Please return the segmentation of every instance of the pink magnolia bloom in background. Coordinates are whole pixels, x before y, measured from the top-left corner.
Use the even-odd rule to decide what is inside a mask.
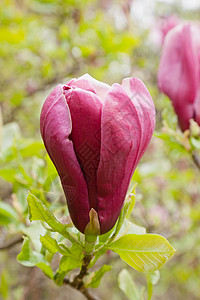
[[[192,118],[200,125],[200,33],[199,29],[191,25],[187,24],[188,25],[180,25],[169,31],[165,39],[158,74],[158,81],[159,89],[168,96],[171,100],[178,118],[180,127],[184,131],[189,128],[189,120]]]
[[[168,32],[180,23],[180,21],[176,15],[170,15],[166,17],[160,17],[159,19],[155,19],[155,21],[150,28],[148,38],[148,42],[155,51],[156,51],[161,47],[163,46],[164,40]]]
[[[41,133],[46,149],[56,168],[60,177],[67,201],[69,212],[74,225],[83,233],[90,220],[89,215],[91,207],[97,212],[100,225],[100,235],[108,232],[114,225],[119,215],[125,199],[131,177],[150,141],[153,133],[155,121],[155,108],[150,95],[144,84],[137,78],[125,78],[121,84],[108,85],[100,82],[86,74],[77,79],[73,79],[64,85],[58,85],[47,98],[43,106],[41,114]]]
[[[164,42],[165,37],[169,31],[179,24],[179,20],[177,16],[175,15],[171,15],[167,17],[162,21],[161,28],[162,38],[162,42]]]

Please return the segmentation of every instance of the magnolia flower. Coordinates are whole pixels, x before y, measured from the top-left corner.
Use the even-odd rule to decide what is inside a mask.
[[[171,15],[167,17],[162,21],[160,31],[161,29],[162,37],[162,44],[164,41],[165,37],[169,31],[179,24],[179,20],[177,16],[175,15]]]
[[[184,131],[189,128],[189,120],[192,118],[200,125],[200,33],[198,29],[190,25],[180,25],[170,30],[165,39],[158,74],[158,79],[159,89],[168,96],[171,100],[178,118],[180,127]]]
[[[41,112],[41,133],[46,149],[56,168],[60,177],[67,201],[69,212],[74,225],[83,233],[87,233],[88,226],[91,221],[91,215],[96,216],[96,220],[99,225],[99,229],[95,234],[103,234],[109,231],[114,225],[119,215],[124,202],[131,178],[136,167],[149,144],[154,129],[155,117],[155,108],[149,92],[141,81],[135,78],[124,79],[121,84],[108,85],[100,82],[86,74],[77,79],[73,79],[66,84],[57,86],[46,99]]]

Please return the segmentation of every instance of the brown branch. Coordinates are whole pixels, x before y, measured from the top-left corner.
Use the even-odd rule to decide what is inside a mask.
[[[17,244],[23,242],[23,240],[22,236],[21,236],[16,239],[15,237],[15,239],[10,241],[6,243],[2,246],[0,246],[0,251],[2,250],[6,250],[11,248]]]
[[[195,151],[193,151],[192,154],[192,158],[195,164],[199,170],[200,172],[200,158],[199,154]]]
[[[82,269],[81,267],[80,273],[76,276],[72,282],[68,279],[64,279],[63,283],[70,286],[79,291],[89,300],[97,300],[97,298],[90,294],[88,290],[86,288],[84,284],[83,279],[88,273],[88,267],[90,262],[92,258],[92,256],[85,256],[83,260]]]

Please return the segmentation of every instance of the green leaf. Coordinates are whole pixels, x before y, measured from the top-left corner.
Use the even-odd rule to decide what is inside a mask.
[[[43,245],[50,253],[54,254],[58,252],[62,254],[63,255],[68,256],[74,256],[75,254],[73,252],[71,253],[70,249],[63,244],[58,244],[56,240],[50,236],[46,234],[45,236],[41,236],[40,239],[40,240]]]
[[[99,242],[100,244],[104,244],[109,238],[115,230],[116,226],[116,223],[115,226],[108,232],[104,234],[99,236]],[[96,248],[98,249],[98,244]]]
[[[107,251],[106,247],[103,247],[103,248],[97,251],[96,252],[94,257],[91,261],[89,265],[89,268],[92,268],[95,264],[98,259],[107,252]]]
[[[121,230],[126,219],[127,218],[129,217],[135,204],[135,196],[129,193],[128,198],[127,198],[121,211],[117,222],[116,224],[113,228],[114,228],[114,232],[110,237],[106,234],[103,236],[105,236],[104,240],[100,238],[100,242],[106,242],[106,239],[108,239],[108,243],[112,242],[114,240]],[[112,232],[112,228],[111,230],[109,233]],[[132,187],[132,184],[129,185]]]
[[[182,144],[181,143],[181,139],[182,137],[175,131],[168,129],[171,131],[169,132],[154,132],[153,136],[155,136],[165,141],[168,145],[178,149],[182,152],[185,151],[185,150]]]
[[[57,285],[61,286],[63,284],[63,280],[67,273],[73,269],[81,267],[81,261],[75,260],[68,256],[63,256],[61,259],[60,263],[59,268],[54,277],[54,280]]]
[[[11,219],[0,214],[0,226],[5,226],[10,224],[11,222],[12,224],[12,219]]]
[[[75,244],[72,244],[72,246],[69,250],[65,245],[62,244],[59,244],[58,246],[60,251],[64,252],[65,255],[62,257],[60,263],[59,268],[56,273],[54,277],[54,280],[58,286],[63,284],[63,280],[66,274],[73,269],[81,267],[83,256],[84,258],[83,250]]]
[[[146,229],[143,227],[133,223],[126,219],[125,219],[116,239],[126,234],[138,234],[136,235],[142,234],[146,234]]]
[[[39,200],[39,199],[29,192],[27,199],[29,207],[29,217],[30,221],[37,220],[43,221],[47,223],[54,231],[59,233],[69,239],[71,242],[76,243],[81,247],[81,246],[71,235],[66,229],[67,227],[58,221],[51,211],[44,205],[42,201]]]
[[[135,203],[135,188],[136,184],[132,183],[134,182],[132,180],[129,185],[129,189],[127,193],[126,200],[122,209],[117,223],[116,228],[114,235],[116,236],[119,232],[123,224],[125,219],[130,217],[130,215],[134,207]]]
[[[40,262],[42,263],[38,263],[36,266],[40,268],[46,276],[50,278],[51,279],[55,278],[54,277],[54,275],[50,265],[47,263]]]
[[[18,221],[18,217],[17,213],[12,206],[4,202],[0,201],[0,225],[6,225],[10,223],[16,222]]]
[[[193,147],[197,149],[200,149],[200,140],[196,139],[197,138],[192,137],[190,140]]]
[[[36,266],[37,264],[41,262],[45,262],[44,257],[42,254],[35,251],[30,247],[30,242],[29,238],[25,237],[23,243],[21,252],[18,254],[17,258],[18,262],[25,266],[30,267]]]
[[[153,293],[153,285],[149,280],[147,288],[148,296],[148,300],[151,300]]]
[[[127,198],[132,195],[132,193],[136,192],[135,191],[136,184],[134,180],[132,179],[134,178],[132,178],[129,184],[128,191],[127,190],[126,198]]]
[[[154,285],[156,285],[158,282],[160,278],[160,273],[158,269],[157,271],[147,274],[147,277],[150,282]]]
[[[130,274],[126,269],[123,269],[120,273],[118,279],[118,283],[119,287],[130,300],[140,300],[140,294],[137,287]]]
[[[41,250],[41,245],[42,247],[40,240],[40,235],[42,235],[46,233],[46,231],[43,227],[40,222],[34,222],[28,226],[23,225],[25,224],[20,224],[19,229],[20,231],[24,233],[24,235],[28,237],[30,240],[34,248],[37,252],[40,252]]]
[[[58,244],[56,240],[48,235],[44,235],[46,236],[42,236],[41,235],[40,240],[43,245],[49,252],[54,254],[61,251],[58,250],[60,250]]]
[[[44,149],[43,143],[39,141],[35,140],[31,141],[29,141],[29,144],[25,146],[20,149],[20,153],[22,156],[23,157],[28,157],[35,156],[33,155],[39,156],[42,149]]]
[[[84,256],[83,249],[81,249],[81,248],[76,245],[78,244],[72,244],[71,249],[70,247],[70,252],[73,253],[74,257],[75,255],[76,260],[78,260],[82,262],[82,260]],[[60,245],[61,247],[61,244]]]
[[[88,287],[96,288],[98,287],[103,276],[106,272],[110,271],[112,267],[108,265],[103,265],[98,271],[90,273],[88,277],[87,278],[85,285],[88,289]]]
[[[3,270],[2,270],[0,278],[0,294],[1,294],[3,299],[7,299],[8,298],[9,290],[8,281],[9,283],[8,279],[9,279],[7,272],[7,270],[5,269]]]
[[[132,212],[135,205],[135,189],[134,187],[133,193],[129,195],[129,199],[130,203],[126,216],[127,220],[130,216],[131,212]]]
[[[151,234],[138,235],[134,234],[126,234],[116,241],[108,245],[107,248],[112,250],[120,255],[121,259],[122,259],[128,264],[132,267],[141,272],[152,272],[158,269],[166,262],[172,257],[175,252],[175,250],[169,243],[165,238],[159,235]]]
[[[147,275],[148,285],[147,289],[148,293],[148,300],[151,300],[153,293],[153,286],[157,284],[160,278],[160,274],[158,270],[152,273],[150,273]]]
[[[17,259],[18,262],[27,267],[31,267],[36,266],[40,268],[44,273],[44,274],[52,279],[54,277],[53,272],[48,262],[47,262],[42,254],[35,251],[30,247],[30,242],[29,238],[25,237],[24,239],[24,243],[23,243],[21,252],[18,254]]]
[[[131,202],[130,201],[126,201],[128,202],[125,202],[123,207],[120,213],[116,227],[114,234],[111,236],[110,241],[111,241],[116,237],[120,230],[126,217],[127,213],[128,213]]]
[[[0,172],[0,176],[5,180],[14,184],[16,181],[17,180],[16,177],[18,173],[17,170],[13,169],[5,168],[7,169],[1,169]]]

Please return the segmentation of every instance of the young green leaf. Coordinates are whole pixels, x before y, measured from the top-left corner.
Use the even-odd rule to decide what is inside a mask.
[[[157,284],[160,278],[160,274],[158,270],[152,273],[147,274],[148,285],[147,288],[148,296],[148,300],[151,300],[153,293],[153,286]]]
[[[184,153],[186,152],[182,143],[181,138],[182,140],[182,135],[181,135],[176,131],[171,130],[169,129],[168,133],[165,129],[165,132],[154,132],[153,136],[155,136],[165,141],[168,146],[173,148],[174,150],[175,148],[177,149],[181,152]]]
[[[50,253],[54,254],[61,251],[58,250],[60,250],[57,242],[55,239],[48,235],[44,235],[46,236],[42,236],[41,235],[40,240],[42,244]]]
[[[95,264],[98,259],[107,252],[107,249],[105,247],[101,247],[103,248],[97,251],[95,251],[97,252],[93,254],[96,256],[94,256],[89,265],[89,268],[92,268]]]
[[[1,294],[3,299],[8,299],[9,291],[9,276],[6,269],[3,269],[1,273],[0,280],[0,296]]]
[[[10,182],[14,184],[16,181],[16,177],[18,173],[16,169],[8,168],[3,168],[5,169],[1,169],[0,172],[0,177],[1,177],[6,181]]]
[[[29,207],[29,217],[30,221],[37,220],[43,221],[47,223],[54,231],[59,233],[67,238],[72,242],[77,244],[81,246],[72,236],[68,231],[67,232],[66,226],[59,222],[53,214],[39,199],[29,192],[27,199]]]
[[[89,287],[96,288],[98,287],[103,276],[106,272],[110,271],[112,267],[108,265],[103,265],[98,271],[90,273],[88,277],[87,278],[85,285],[85,287]]]
[[[42,149],[44,149],[43,143],[40,141],[34,140],[30,140],[29,142],[28,140],[28,145],[25,145],[21,147],[20,152],[21,156],[24,157],[28,157],[35,156],[33,155],[39,156],[40,153]]]
[[[54,254],[58,252],[62,254],[62,255],[69,256],[74,256],[74,253],[70,251],[70,249],[63,244],[58,244],[56,240],[50,236],[46,234],[45,236],[41,236],[40,239],[40,240],[42,244],[50,253]]]
[[[143,227],[138,225],[131,222],[127,219],[125,219],[121,228],[116,238],[116,240],[122,236],[126,234],[138,234],[136,235],[142,234],[146,234],[146,229]]]
[[[125,202],[123,207],[121,211],[116,225],[115,230],[113,234],[109,239],[109,243],[113,241],[118,234],[119,233],[124,221],[129,210],[129,208],[131,203],[132,202],[128,201],[126,202]]]
[[[55,278],[54,277],[54,275],[50,265],[46,262],[45,263],[43,262],[40,263],[39,262],[36,266],[40,268],[46,276],[50,278],[51,279]]]
[[[113,235],[110,237],[109,242],[113,241],[115,238],[119,233],[123,225],[125,220],[129,217],[134,207],[135,203],[135,195],[130,193],[132,192],[131,191],[135,192],[135,184],[134,186],[132,181],[129,187],[130,190],[129,191],[127,194],[127,197],[120,214],[118,220],[116,224],[115,230]]]
[[[110,238],[115,229],[116,225],[110,230],[110,231],[104,234],[99,236],[99,244],[104,244],[109,238],[109,236]],[[100,247],[99,246],[98,244],[96,248]]]
[[[126,234],[116,241],[108,245],[107,248],[112,250],[120,255],[123,260],[132,267],[141,272],[152,272],[158,269],[166,262],[172,257],[175,252],[175,250],[164,237],[158,235],[152,234],[137,235],[135,234]]]
[[[147,279],[154,285],[156,285],[159,281],[160,277],[160,273],[158,269],[157,271],[147,274]]]
[[[200,148],[200,140],[193,137],[190,139],[190,141],[191,143],[194,148],[199,150]]]
[[[18,255],[17,258],[18,262],[19,262],[23,265],[28,267],[32,267],[36,265],[40,262],[45,262],[42,254],[35,251],[30,247],[30,242],[29,238],[25,237],[24,240],[21,251]]]
[[[130,204],[126,215],[127,220],[129,218],[132,212],[135,205],[135,188],[134,187],[133,193],[129,196],[129,200]]]
[[[40,222],[34,222],[30,225],[32,226],[25,226],[24,224],[20,224],[19,228],[22,233],[30,239],[31,243],[32,244],[34,249],[38,252],[42,251],[41,250],[41,246],[40,235],[45,235],[46,231],[42,226]]]
[[[81,261],[77,260],[73,260],[71,257],[67,256],[63,256],[61,259],[60,263],[59,268],[56,273],[54,277],[54,280],[57,285],[61,286],[63,284],[63,280],[67,273],[73,269],[75,268],[79,268],[81,265]]]
[[[76,260],[80,260],[82,263],[82,260],[84,256],[83,249],[81,249],[81,248],[76,245],[78,244],[72,244],[71,249],[70,247],[70,252],[73,253],[73,254],[76,258]],[[61,244],[60,245],[61,247]]]
[[[18,217],[17,213],[12,206],[4,202],[0,201],[0,225],[6,225],[10,223],[16,222],[18,221]]]
[[[53,278],[53,272],[48,262],[47,262],[42,254],[35,251],[30,247],[30,242],[29,238],[25,237],[24,239],[24,243],[23,243],[21,252],[19,253],[17,257],[17,261],[23,265],[29,267],[38,266],[44,273],[46,275],[51,278]]]
[[[124,293],[127,297],[128,299],[133,300],[140,300],[140,294],[136,285],[132,279],[132,278],[129,272],[125,269],[123,269],[120,273],[118,279],[118,283],[119,287]]]

